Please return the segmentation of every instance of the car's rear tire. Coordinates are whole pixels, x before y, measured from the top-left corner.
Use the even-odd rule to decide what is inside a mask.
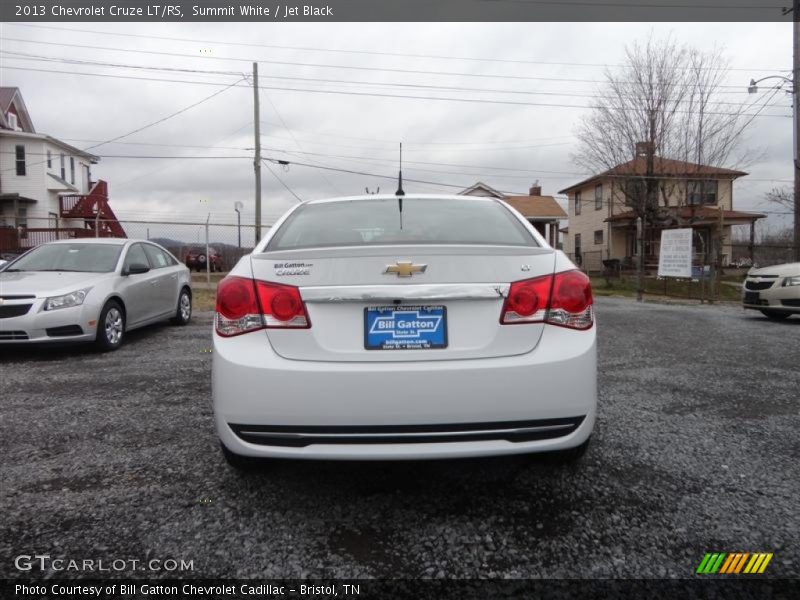
[[[122,343],[125,331],[125,314],[124,310],[119,302],[115,300],[109,300],[102,309],[97,323],[97,330],[95,343],[100,350],[105,351],[113,351],[118,349]]]
[[[586,453],[589,447],[591,439],[591,435],[587,440],[580,445],[573,448],[554,452],[550,454],[550,458],[559,464],[566,464],[578,462]]]
[[[772,320],[781,321],[786,319],[791,316],[791,313],[782,311],[772,310],[766,309],[762,309],[760,312],[768,318]]]
[[[176,325],[183,326],[187,325],[190,321],[192,312],[192,298],[190,290],[187,288],[183,288],[179,295],[177,311],[175,316],[171,320],[172,323]]]
[[[220,441],[220,446],[224,457],[228,465],[241,472],[250,472],[255,471],[263,467],[266,461],[260,458],[240,455],[235,453],[230,450]]]

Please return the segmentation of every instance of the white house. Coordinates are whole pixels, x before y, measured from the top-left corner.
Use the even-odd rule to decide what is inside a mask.
[[[92,182],[91,166],[99,161],[98,157],[45,134],[37,133],[19,89],[14,87],[0,87],[0,250],[11,251],[23,249],[49,240],[73,237],[115,236],[125,237],[109,205],[106,182]],[[98,232],[94,231],[97,214],[103,220]]]

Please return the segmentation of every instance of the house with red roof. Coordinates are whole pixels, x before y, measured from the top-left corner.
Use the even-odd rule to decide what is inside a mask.
[[[721,237],[723,267],[731,258],[731,228],[744,225],[753,228],[756,221],[766,215],[734,209],[734,181],[748,174],[742,171],[653,156],[652,176],[648,175],[646,149],[638,148],[634,159],[562,189],[559,193],[568,195],[569,229],[565,237],[564,250],[587,270],[602,271],[602,260],[618,259],[624,264],[633,265],[638,256],[637,231],[638,213],[634,209],[635,188],[643,189],[649,177],[656,177],[657,202],[644,226],[643,248],[646,266],[658,263],[661,230],[669,228],[690,228],[694,230],[694,264],[711,264],[715,259],[714,246]]]

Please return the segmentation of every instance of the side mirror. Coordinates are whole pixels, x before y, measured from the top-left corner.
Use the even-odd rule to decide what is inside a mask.
[[[150,270],[149,266],[141,263],[132,263],[125,271],[124,269],[123,275],[132,275],[145,273]]]

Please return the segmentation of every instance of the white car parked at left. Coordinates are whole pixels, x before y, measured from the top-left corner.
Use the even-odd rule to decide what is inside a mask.
[[[192,297],[189,269],[160,245],[143,240],[105,238],[56,241],[40,245],[7,264],[0,272],[0,344],[22,344],[46,342],[95,342],[102,350],[115,350],[120,346],[127,331],[166,319],[180,325],[188,323],[191,317]]]

